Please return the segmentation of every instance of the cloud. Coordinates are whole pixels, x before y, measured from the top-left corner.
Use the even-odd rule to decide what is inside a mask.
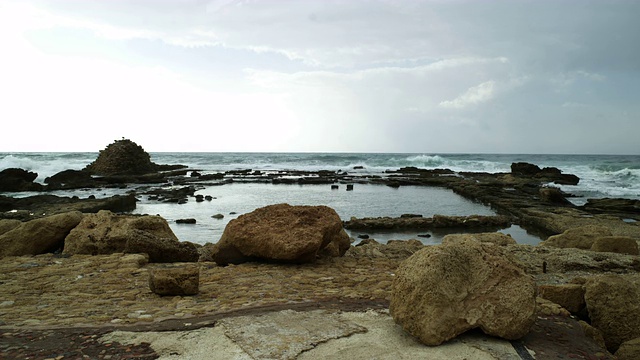
[[[465,108],[472,105],[475,105],[489,101],[494,97],[495,81],[487,81],[468,89],[465,93],[454,99],[440,102],[439,106],[446,108],[453,108],[458,109]]]

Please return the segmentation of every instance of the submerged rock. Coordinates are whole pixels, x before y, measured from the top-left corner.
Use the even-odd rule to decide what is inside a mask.
[[[487,334],[510,339],[517,339],[527,334],[535,322],[536,314],[536,289],[534,279],[519,268],[503,247],[470,239],[460,239],[440,245],[424,247],[402,263],[397,270],[391,293],[390,311],[394,319],[406,331],[428,345],[438,345],[474,328],[480,328]]]
[[[325,206],[293,206],[286,204],[276,204],[257,209],[230,221],[227,225],[220,240],[210,248],[200,260],[210,260],[222,265],[260,259],[299,263],[315,261],[318,255],[343,256],[350,246],[350,239],[342,227],[342,223],[335,210]]]

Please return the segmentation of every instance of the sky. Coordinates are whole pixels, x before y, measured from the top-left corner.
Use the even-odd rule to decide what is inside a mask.
[[[198,0],[0,0],[0,152],[55,151],[98,151],[115,140],[128,137],[150,152],[173,151],[491,153],[607,154],[640,154],[640,1],[603,0],[470,1],[466,0],[346,0],[342,1]]]

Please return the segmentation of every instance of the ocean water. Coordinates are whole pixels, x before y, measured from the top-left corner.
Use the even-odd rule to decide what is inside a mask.
[[[577,196],[570,200],[579,205],[585,203],[588,198],[614,197],[640,199],[640,155],[539,155],[499,154],[422,154],[352,153],[151,153],[152,161],[161,164],[183,164],[204,174],[247,169],[264,171],[293,170],[339,170],[357,174],[381,174],[385,171],[410,166],[428,169],[445,168],[460,172],[466,171],[496,173],[509,171],[512,162],[528,162],[543,167],[556,167],[564,172],[577,175],[581,180],[577,186],[561,186],[562,190]],[[331,191],[329,185],[284,185],[235,183],[198,189],[198,193],[215,197],[214,201],[199,203],[192,201],[182,205],[157,203],[141,196],[135,213],[158,214],[166,218],[179,239],[201,243],[217,241],[228,221],[242,214],[270,204],[287,203],[294,205],[326,205],[335,209],[344,221],[354,217],[398,216],[407,213],[429,216],[436,214],[451,215],[494,214],[491,209],[463,198],[446,189],[407,186],[395,189],[384,186],[356,184],[354,191],[347,192],[343,188]],[[67,169],[81,169],[97,158],[97,153],[0,153],[0,170],[14,166],[39,173],[36,181],[43,182],[46,177]],[[61,195],[86,197],[92,193],[99,197],[123,193],[126,189],[101,189],[97,190],[78,190],[55,193]],[[540,240],[517,227],[503,230],[522,243],[534,243]],[[393,238],[416,238],[417,233],[379,233],[369,235],[383,241]],[[194,225],[174,224],[179,218],[195,218],[198,222]],[[430,233],[431,238],[423,238],[424,243],[437,243],[443,234]],[[215,214],[225,215],[221,220],[210,218]],[[24,196],[31,194],[9,193],[3,195]]]

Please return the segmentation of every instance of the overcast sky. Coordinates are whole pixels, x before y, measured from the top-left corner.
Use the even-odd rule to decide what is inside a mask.
[[[320,151],[452,153],[561,153],[640,154],[640,1],[589,0],[483,1],[443,0],[415,1],[308,1],[93,0],[0,0],[0,151],[98,151],[117,138],[128,137],[150,151]]]

